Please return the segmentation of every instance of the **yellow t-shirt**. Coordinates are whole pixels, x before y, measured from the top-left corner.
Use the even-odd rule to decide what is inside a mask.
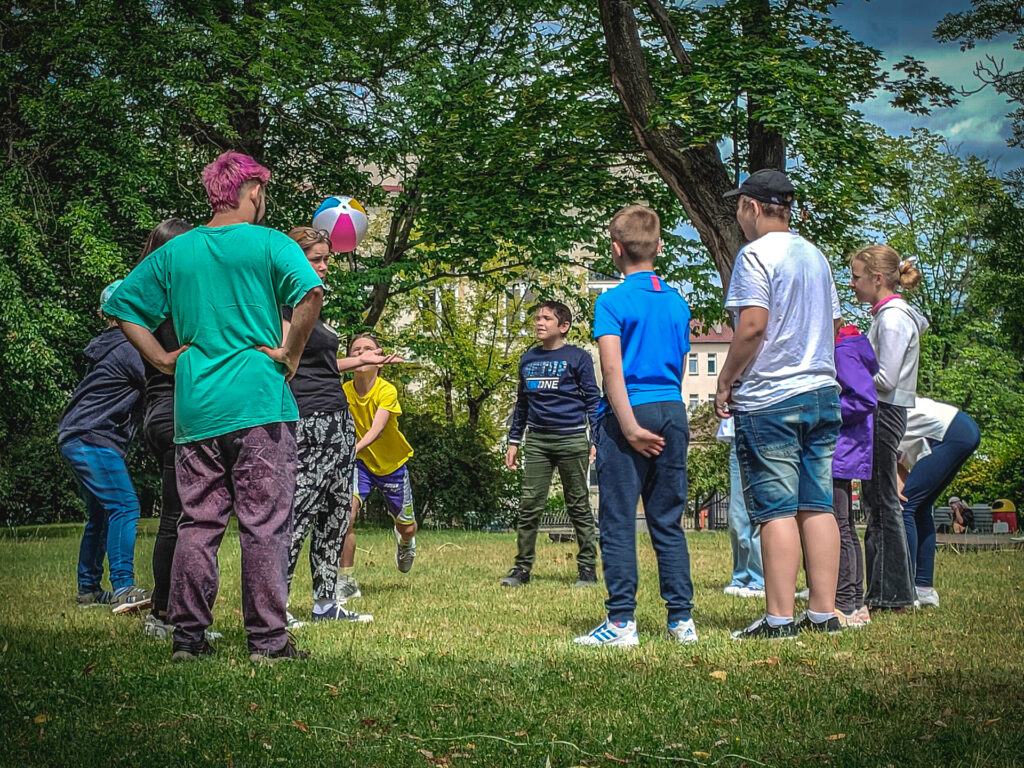
[[[392,413],[381,433],[374,442],[362,449],[357,456],[373,474],[380,476],[391,474],[404,465],[413,454],[412,448],[398,428],[397,416],[403,412],[398,401],[396,387],[379,376],[365,397],[360,397],[356,392],[353,381],[346,381],[343,386],[355,425],[357,437],[361,439],[371,428],[375,414],[380,407]]]

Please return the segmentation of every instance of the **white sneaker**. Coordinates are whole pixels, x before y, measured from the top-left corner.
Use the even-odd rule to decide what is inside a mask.
[[[682,621],[669,622],[667,626],[668,637],[675,640],[680,643],[692,643],[697,642],[698,638],[693,619]]]
[[[396,542],[395,560],[396,566],[400,572],[406,573],[411,570],[416,553],[415,536],[407,543],[404,543],[398,530],[393,528]]]
[[[741,587],[737,593],[737,596],[744,598],[765,598],[765,592],[764,588]]]
[[[148,636],[160,641],[165,641],[173,638],[174,626],[159,618],[151,613],[147,613],[143,623],[143,633]]]
[[[298,619],[288,611],[286,611],[286,628],[290,630],[296,629],[302,627],[306,625],[306,623]]]
[[[923,606],[939,607],[939,597],[935,588],[920,587],[916,587],[917,601],[918,607]]]
[[[739,596],[740,592],[743,588],[742,586],[734,584],[730,584],[723,589],[723,593],[727,595],[734,596]]]
[[[573,642],[579,645],[596,646],[600,645],[615,646],[635,646],[639,644],[636,621],[625,622],[621,627],[614,622],[606,620],[589,633],[575,638]]]

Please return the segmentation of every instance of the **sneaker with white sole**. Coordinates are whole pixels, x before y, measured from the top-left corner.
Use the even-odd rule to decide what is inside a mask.
[[[667,631],[669,638],[681,643],[692,643],[697,642],[698,638],[693,618],[686,620],[679,620],[667,623]]]
[[[744,586],[737,584],[733,584],[731,583],[724,588],[723,591],[724,594],[732,596],[739,596],[741,588],[742,590]]]
[[[143,631],[144,635],[160,641],[165,641],[172,638],[175,627],[169,623],[152,613],[148,613],[145,618],[143,624]]]
[[[76,597],[76,604],[82,609],[109,606],[113,596],[112,592],[104,590],[96,590],[88,592],[80,592]]]
[[[850,629],[864,627],[865,623],[861,617],[859,609],[855,609],[849,612],[844,612],[836,607],[835,614],[839,624],[846,628]]]
[[[930,587],[916,587],[917,603],[921,606],[939,607],[939,597],[936,590]]]
[[[291,630],[303,627],[306,623],[296,618],[290,611],[286,611],[286,629]]]
[[[131,613],[152,607],[151,593],[135,585],[123,588],[115,592],[110,602],[112,613],[116,615]]]
[[[395,561],[398,569],[401,573],[406,573],[411,570],[416,553],[415,536],[407,542],[403,542],[400,534],[396,527],[394,533],[396,541]]]
[[[364,623],[373,621],[373,616],[370,614],[361,614],[350,610],[346,610],[339,604],[334,604],[322,612],[315,609],[311,615],[312,622],[321,622],[334,621]]]
[[[335,598],[336,602],[340,605],[344,605],[347,601],[356,599],[362,596],[359,586],[355,578],[349,575],[341,575],[338,579]]]
[[[765,598],[765,591],[763,586],[759,587],[755,586],[744,586],[739,589],[736,596],[743,598]]]
[[[866,605],[862,605],[861,607],[856,610],[856,615],[862,625],[868,625],[871,621],[871,617],[869,609]]]
[[[594,646],[600,645],[629,647],[639,645],[636,621],[618,622],[606,620],[587,634],[574,638],[574,643],[579,645]]]
[[[763,616],[745,628],[731,632],[732,640],[764,639],[771,640],[785,640],[796,639],[798,632],[795,623],[791,621],[779,626],[773,626],[768,623],[767,616]]]
[[[832,635],[840,634],[843,630],[843,625],[836,615],[831,616],[827,620],[820,622],[814,622],[805,610],[798,616],[794,622],[797,630]]]

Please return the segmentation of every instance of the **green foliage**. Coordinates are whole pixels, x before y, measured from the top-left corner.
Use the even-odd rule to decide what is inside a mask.
[[[1010,435],[991,436],[984,438],[976,455],[967,461],[949,488],[949,495],[956,495],[976,503],[990,504],[1000,498],[1009,498],[1020,508],[1024,503],[1024,435],[1018,432]]]
[[[428,527],[502,530],[508,527],[514,518],[519,499],[520,483],[519,473],[509,472],[504,466],[503,458],[494,451],[493,442],[486,434],[462,424],[447,423],[431,415],[405,413],[401,418],[401,429],[416,451],[408,463],[417,519]],[[391,524],[379,496],[375,493],[365,507],[367,520]]]
[[[0,444],[0,523],[6,526],[71,521],[84,520],[84,505],[76,493],[73,477],[58,450],[56,438],[56,419],[35,422],[30,430]]]

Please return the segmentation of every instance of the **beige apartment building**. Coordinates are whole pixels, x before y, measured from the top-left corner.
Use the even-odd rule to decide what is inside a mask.
[[[714,402],[719,370],[724,363],[733,334],[731,328],[724,324],[707,325],[696,321],[691,321],[691,350],[688,356],[683,384],[683,399],[690,411],[695,410],[701,404]]]

